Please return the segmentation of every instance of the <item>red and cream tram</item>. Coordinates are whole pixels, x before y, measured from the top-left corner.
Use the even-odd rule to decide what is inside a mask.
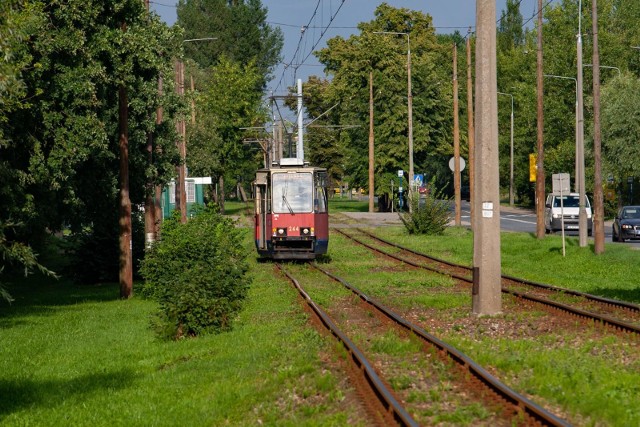
[[[295,158],[285,158],[271,167],[258,170],[254,184],[255,194],[255,244],[260,257],[281,260],[290,259],[297,260],[311,260],[328,251],[328,206],[327,195],[328,177],[326,169],[311,166]]]

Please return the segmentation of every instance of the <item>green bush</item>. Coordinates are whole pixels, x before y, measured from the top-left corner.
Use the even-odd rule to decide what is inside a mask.
[[[410,200],[412,213],[399,213],[400,217],[409,234],[418,234],[435,235],[442,234],[451,219],[450,207],[450,203],[447,197],[443,194],[443,190],[437,190],[435,186],[435,182],[433,179],[428,187],[430,189],[422,198],[416,193],[412,200]]]
[[[167,337],[177,338],[200,335],[206,332],[219,332],[231,329],[233,318],[241,308],[243,301],[247,294],[250,280],[247,275],[248,267],[246,250],[241,243],[240,229],[236,228],[232,220],[223,216],[212,206],[200,211],[185,224],[180,223],[179,215],[175,215],[162,224],[161,237],[146,254],[141,266],[141,273],[145,280],[141,293],[157,300],[160,304],[156,325],[158,332]]]

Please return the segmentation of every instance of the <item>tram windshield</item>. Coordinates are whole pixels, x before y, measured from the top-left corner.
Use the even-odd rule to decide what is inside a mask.
[[[272,194],[273,200],[272,204],[274,213],[307,213],[312,212],[313,206],[313,182],[312,173],[274,173],[272,176]]]

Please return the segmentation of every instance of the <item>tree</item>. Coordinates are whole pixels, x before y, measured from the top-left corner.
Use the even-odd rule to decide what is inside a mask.
[[[248,168],[243,165],[256,159],[243,144],[244,128],[263,124],[266,120],[265,112],[261,108],[261,94],[254,89],[262,76],[253,64],[245,66],[222,57],[217,66],[211,68],[205,90],[196,98],[199,119],[195,125],[189,128],[188,137],[188,163],[190,170],[197,174],[222,178],[226,175],[235,176],[237,171],[244,168],[253,171],[258,167],[254,161]],[[224,211],[224,198],[220,206]]]
[[[262,77],[257,84],[256,90],[261,90],[269,79],[275,65],[281,60],[280,55],[283,44],[283,36],[280,29],[271,27],[266,21],[267,9],[263,7],[260,0],[179,0],[177,8],[177,24],[184,28],[186,39],[213,37],[218,38],[214,43],[185,45],[185,56],[191,58],[203,68],[217,65],[222,57],[246,66],[252,63]]]
[[[15,240],[35,245],[47,233],[67,227],[76,232],[91,230],[95,242],[105,235],[102,253],[117,253],[117,198],[117,88],[121,83],[130,87],[129,106],[130,151],[132,202],[142,202],[147,172],[160,181],[167,179],[168,162],[173,160],[173,138],[168,137],[169,127],[155,128],[153,113],[161,101],[157,94],[157,77],[162,73],[168,73],[172,53],[178,45],[174,41],[179,30],[170,31],[156,16],[148,18],[141,2],[134,0],[108,2],[72,0],[63,3],[35,0],[22,2],[24,14],[30,11],[39,17],[38,26],[12,21],[24,38],[14,58],[22,85],[20,108],[4,109],[0,124],[0,132],[9,142],[0,147],[4,173],[11,179],[6,185],[13,195],[1,215],[25,226],[14,236]],[[165,156],[157,156],[154,169],[148,168],[144,151],[147,133],[153,130],[159,131],[156,140]],[[174,109],[165,104],[166,113],[169,118]],[[122,22],[127,22],[127,32],[121,31]]]
[[[394,175],[397,169],[408,170],[407,69],[407,35],[375,34],[375,32],[395,32],[409,34],[411,52],[413,97],[414,162],[416,171],[425,170],[433,171],[430,164],[441,163],[438,159],[451,152],[450,135],[451,124],[450,111],[450,65],[445,65],[449,50],[439,44],[429,15],[405,9],[396,9],[384,3],[375,10],[375,20],[357,25],[361,33],[346,39],[336,37],[328,40],[326,48],[316,54],[332,77],[325,105],[338,104],[332,112],[336,124],[360,126],[354,129],[345,129],[340,132],[338,146],[353,185],[367,187],[368,169],[369,72],[373,70],[374,82],[374,115],[376,139],[375,171],[379,194],[388,191],[389,176]]]
[[[602,147],[604,164],[603,171],[611,173],[617,183],[624,182],[628,176],[640,176],[640,164],[629,159],[636,159],[640,154],[640,122],[636,116],[640,110],[640,81],[636,77],[625,73],[621,78],[615,80],[602,88],[601,118],[602,122]]]

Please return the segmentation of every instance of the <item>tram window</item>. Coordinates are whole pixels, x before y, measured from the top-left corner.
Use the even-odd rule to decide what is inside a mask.
[[[327,202],[325,188],[323,187],[316,187],[316,193],[314,199],[314,208],[315,212],[320,213],[327,213]]]
[[[311,173],[274,173],[272,176],[272,200],[274,213],[301,213],[312,212],[313,206],[313,202],[312,198],[313,194],[313,182]]]

